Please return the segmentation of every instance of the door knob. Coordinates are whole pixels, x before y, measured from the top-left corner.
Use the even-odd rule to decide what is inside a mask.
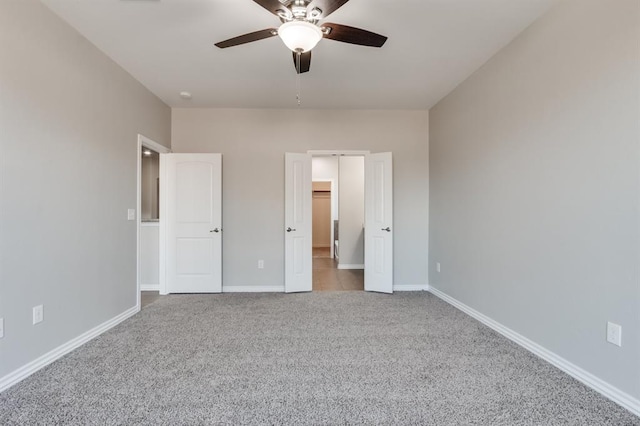
[[[214,228],[216,229],[210,230],[211,233],[216,232],[214,233],[218,233],[222,230],[218,228]]]
[[[389,232],[391,232],[391,231],[390,227],[385,227],[387,228],[382,228],[381,230]]]
[[[288,232],[296,231],[296,229],[291,229],[293,228],[289,227],[285,230]]]

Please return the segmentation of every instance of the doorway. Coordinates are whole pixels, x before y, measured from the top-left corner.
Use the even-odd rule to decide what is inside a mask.
[[[156,300],[159,294],[160,284],[160,252],[159,233],[161,217],[159,211],[159,154],[171,152],[167,148],[142,135],[138,135],[137,148],[137,205],[136,209],[137,237],[137,304],[140,309]]]
[[[312,155],[312,210],[313,280],[312,291],[364,291],[364,237],[363,233],[364,211],[364,156],[360,155],[349,156],[336,154],[332,155]]]
[[[312,220],[312,156],[328,155],[348,159],[358,156],[363,156],[364,173],[359,174],[359,180],[364,179],[363,201],[357,203],[364,211],[355,228],[356,240],[364,241],[360,259],[353,257],[353,246],[346,245],[345,236],[344,216],[339,218],[337,229],[337,269],[364,269],[364,291],[393,293],[393,184],[392,153],[346,152],[310,151],[306,154],[298,153],[285,153],[285,195],[284,236],[285,272],[284,277],[285,293],[313,291]],[[344,188],[340,184],[336,187],[340,193],[340,211],[352,212],[345,205],[344,201],[353,201],[356,197],[346,196]],[[349,182],[341,170],[339,176],[343,182]]]

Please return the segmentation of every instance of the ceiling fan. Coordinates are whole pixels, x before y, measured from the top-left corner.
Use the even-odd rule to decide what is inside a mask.
[[[382,48],[388,37],[365,30],[344,25],[329,23],[318,23],[350,0],[252,0],[279,18],[282,23],[278,28],[270,28],[238,36],[215,44],[218,48],[227,48],[276,36],[280,36],[287,47],[293,51],[294,65],[298,74],[308,72],[310,68],[311,58],[311,51],[322,38],[358,45]]]

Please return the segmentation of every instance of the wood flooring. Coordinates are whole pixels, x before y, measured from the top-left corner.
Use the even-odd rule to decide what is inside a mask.
[[[329,248],[323,249],[313,248],[313,291],[364,291],[364,270],[359,269],[345,270],[337,269],[337,262],[333,259],[329,257]]]
[[[145,307],[154,302],[160,297],[159,292],[155,291],[142,291],[141,294],[141,309],[145,308]]]
[[[313,247],[312,251],[313,257],[314,258],[329,258],[330,256],[330,248],[328,247]]]

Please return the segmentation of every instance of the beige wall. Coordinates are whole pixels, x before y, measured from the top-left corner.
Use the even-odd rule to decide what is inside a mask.
[[[36,0],[1,0],[0,5],[0,229],[0,317],[4,318],[5,336],[0,342],[0,381],[9,373],[95,327],[136,306],[136,221],[127,221],[127,209],[136,207],[137,133],[169,146],[171,110],[123,70]],[[35,326],[31,324],[32,307],[44,304],[44,322]]]
[[[364,265],[364,156],[341,156],[339,160],[339,185],[340,189],[339,198],[339,264],[343,266],[348,265]]]
[[[221,109],[174,109],[172,116],[172,149],[176,152],[219,152],[223,154],[223,217],[224,227],[223,250],[223,286],[271,286],[284,284],[284,153],[312,150],[369,150],[373,152],[392,151],[394,160],[394,261],[395,265],[394,280],[396,284],[423,285],[427,283],[428,196],[428,111],[261,110]],[[261,271],[256,268],[258,259],[265,259],[265,268]]]
[[[640,3],[636,0],[566,0],[539,20],[430,111],[431,218],[430,229],[430,285],[453,297],[636,398],[640,398],[640,166]],[[606,321],[622,324],[622,348],[606,342]],[[435,272],[434,263],[441,262],[442,273]]]

